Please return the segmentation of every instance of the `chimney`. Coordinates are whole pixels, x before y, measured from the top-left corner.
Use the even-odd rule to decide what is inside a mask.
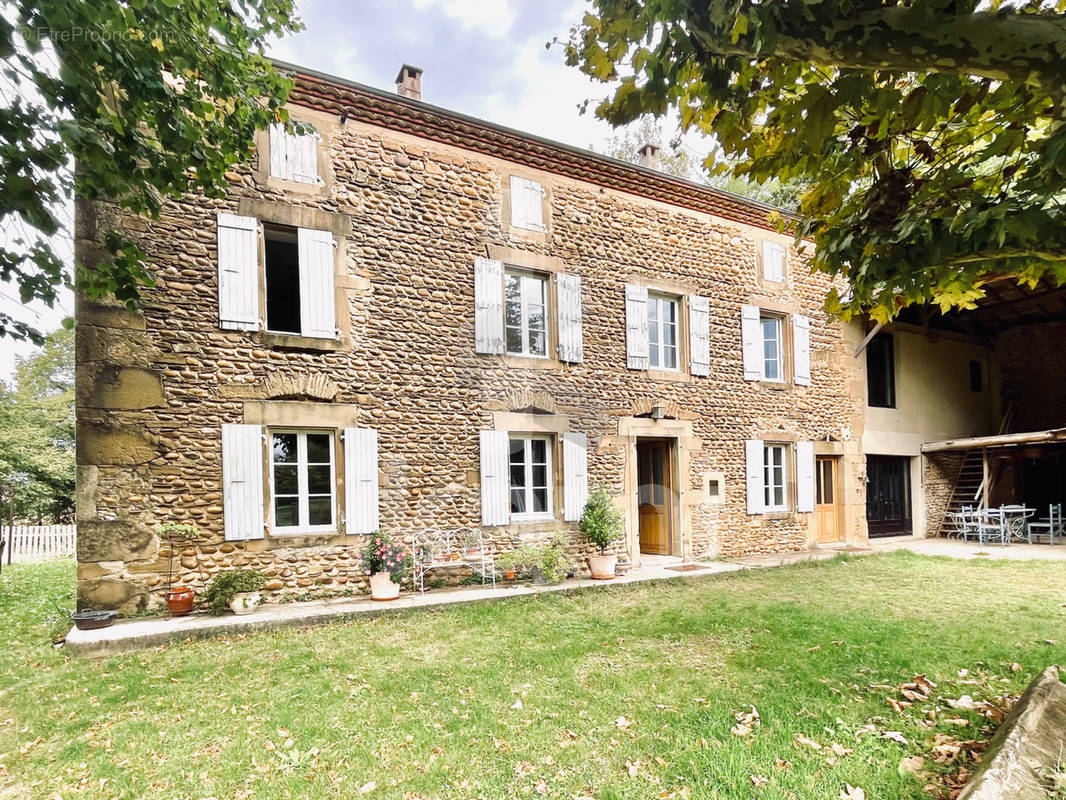
[[[652,169],[658,170],[660,167],[659,146],[649,142],[643,145],[639,150],[639,165]]]
[[[423,70],[417,67],[405,64],[401,68],[396,78],[397,92],[402,95],[417,100],[421,100],[421,78]]]

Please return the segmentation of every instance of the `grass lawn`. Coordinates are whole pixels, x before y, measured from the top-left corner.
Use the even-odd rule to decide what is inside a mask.
[[[420,798],[793,798],[836,800],[848,784],[863,788],[867,799],[924,798],[923,781],[900,769],[901,758],[928,753],[938,731],[965,739],[984,738],[980,713],[947,708],[946,699],[1019,693],[1047,664],[1066,662],[1066,565],[1040,562],[965,562],[897,553],[686,580],[425,611],[309,629],[200,641],[95,662],[71,657],[48,645],[49,617],[73,599],[72,565],[6,566],[0,580],[0,798],[41,799]],[[931,698],[896,712],[885,699],[919,672],[938,684]],[[762,720],[747,736],[733,735],[734,715],[755,706]],[[823,746],[796,744],[799,733]],[[906,744],[880,734],[898,730]],[[936,723],[921,724],[939,706]]]

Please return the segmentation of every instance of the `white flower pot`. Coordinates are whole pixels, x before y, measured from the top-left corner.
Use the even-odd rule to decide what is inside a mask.
[[[587,560],[592,579],[603,580],[608,580],[616,577],[615,572],[617,561],[617,555],[613,553],[604,554],[590,555]]]
[[[390,573],[386,572],[380,572],[372,574],[369,580],[371,592],[371,596],[373,600],[384,601],[397,599],[399,595],[399,584],[393,582]]]
[[[260,603],[261,597],[260,592],[243,592],[235,594],[229,605],[232,611],[238,615],[245,615],[253,612]]]

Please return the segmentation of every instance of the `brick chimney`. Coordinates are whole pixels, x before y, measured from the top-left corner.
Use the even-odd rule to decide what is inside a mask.
[[[423,71],[421,68],[405,64],[401,68],[396,78],[397,92],[402,95],[417,100],[421,100],[421,78]]]
[[[652,169],[658,170],[661,165],[659,153],[660,153],[660,147],[650,142],[643,145],[639,150],[639,165]]]

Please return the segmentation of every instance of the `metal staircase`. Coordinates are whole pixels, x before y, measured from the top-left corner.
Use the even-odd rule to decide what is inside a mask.
[[[977,510],[987,508],[987,500],[990,489],[998,476],[998,463],[985,479],[983,449],[965,450],[963,459],[955,479],[949,501],[946,506],[937,531],[937,536],[949,536],[962,532],[956,529],[956,520],[963,507],[969,506]],[[1013,402],[1008,402],[998,431],[1000,435],[1010,432],[1014,411]]]

